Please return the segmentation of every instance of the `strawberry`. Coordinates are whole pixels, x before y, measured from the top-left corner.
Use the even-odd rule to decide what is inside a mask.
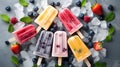
[[[102,50],[103,47],[101,46],[104,45],[100,42],[95,42],[93,47],[94,47],[95,50],[98,51]]]
[[[19,44],[18,43],[14,43],[16,44],[13,44],[10,46],[11,50],[14,54],[19,54],[20,52],[20,48],[21,48]]]
[[[86,23],[90,22],[90,17],[88,16],[84,16],[84,20]]]
[[[102,5],[98,3],[96,3],[92,8],[93,13],[95,13],[97,15],[102,15],[103,13]]]
[[[18,21],[19,20],[15,17],[12,17],[10,20],[12,24],[16,24]]]

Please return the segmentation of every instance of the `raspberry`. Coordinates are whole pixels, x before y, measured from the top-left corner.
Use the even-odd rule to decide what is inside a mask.
[[[88,23],[89,21],[90,23],[90,17],[88,16],[84,16],[84,21]]]
[[[12,17],[10,20],[12,24],[16,24],[18,21],[16,17]]]

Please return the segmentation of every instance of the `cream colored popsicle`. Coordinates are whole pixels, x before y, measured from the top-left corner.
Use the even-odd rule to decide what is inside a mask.
[[[92,67],[91,66],[89,62],[86,58],[90,56],[91,54],[91,52],[90,51],[80,38],[76,35],[73,35],[75,36],[71,36],[68,40],[68,43],[74,55],[78,62],[82,61],[83,60],[84,60],[88,66],[88,67]],[[86,62],[86,61],[87,61],[88,62]]]
[[[54,34],[53,46],[52,51],[52,57],[58,57],[58,65],[61,66],[62,61],[62,57],[68,57],[68,53],[67,42],[67,36],[66,32],[62,31],[56,31]]]
[[[35,19],[35,24],[36,22],[39,26],[40,27],[41,27],[46,30],[48,30],[51,25],[53,22],[53,21],[57,15],[58,13],[58,11],[53,7],[49,5],[39,16]]]

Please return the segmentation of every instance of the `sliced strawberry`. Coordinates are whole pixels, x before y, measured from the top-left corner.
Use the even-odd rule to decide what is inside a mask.
[[[10,48],[11,48],[11,51],[15,54],[19,54],[20,52],[20,45],[16,43],[17,44],[12,44]]]

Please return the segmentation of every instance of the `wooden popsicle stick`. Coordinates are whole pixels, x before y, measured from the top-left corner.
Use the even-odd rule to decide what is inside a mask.
[[[62,64],[62,57],[58,57],[58,65],[61,66]]]
[[[17,40],[13,37],[14,38],[11,38],[7,41],[12,42],[16,41]]]
[[[37,32],[38,34],[41,29],[41,27],[39,25],[36,30],[37,30]]]
[[[79,31],[77,31],[77,33],[80,37],[81,39],[85,39],[84,38],[83,34]]]
[[[42,58],[40,56],[38,59],[37,65],[40,66],[42,61]]]
[[[85,59],[84,60],[85,64],[86,62],[87,67],[91,67],[91,65],[87,58]]]

